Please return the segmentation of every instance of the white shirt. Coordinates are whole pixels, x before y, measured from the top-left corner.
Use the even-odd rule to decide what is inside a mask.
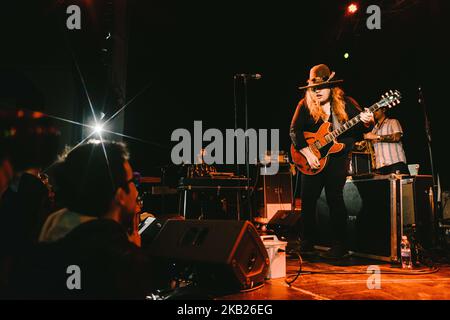
[[[389,142],[374,142],[373,144],[375,153],[376,163],[376,169],[394,164],[400,162],[404,162],[406,165],[406,158],[404,150],[401,141],[395,143]],[[398,120],[394,119],[385,118],[381,123],[377,123],[372,132],[377,135],[381,136],[394,134],[397,133],[403,133],[401,126]]]

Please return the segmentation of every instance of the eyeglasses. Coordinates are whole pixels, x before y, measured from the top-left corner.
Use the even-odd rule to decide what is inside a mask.
[[[141,174],[138,172],[133,172],[133,177],[127,181],[126,180],[126,185],[131,184],[129,183],[134,183],[136,187],[139,187],[141,180]]]

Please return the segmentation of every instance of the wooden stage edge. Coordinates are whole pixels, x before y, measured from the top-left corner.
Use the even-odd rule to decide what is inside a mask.
[[[432,271],[426,267],[414,269],[410,272],[401,269],[378,261],[366,261],[362,263],[351,259],[336,262],[332,264],[327,261],[313,258],[309,261],[303,261],[302,271],[323,272],[328,274],[319,273],[303,274],[289,287],[283,278],[267,280],[262,288],[250,292],[234,294],[222,297],[218,300],[450,300],[450,265],[437,265],[438,270]],[[290,281],[293,275],[299,270],[299,261],[287,260],[287,274]],[[378,278],[368,271],[369,266],[378,267],[381,272]],[[332,272],[342,272],[338,274]]]

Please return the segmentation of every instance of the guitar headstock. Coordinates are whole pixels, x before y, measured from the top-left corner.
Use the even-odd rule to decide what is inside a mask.
[[[398,90],[392,91],[394,90],[391,90],[382,95],[382,99],[378,102],[379,108],[385,107],[390,108],[391,108],[399,104],[400,103],[401,95],[399,91]]]

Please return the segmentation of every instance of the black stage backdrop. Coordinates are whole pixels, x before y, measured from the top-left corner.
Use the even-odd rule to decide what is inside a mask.
[[[0,100],[2,106],[25,107],[84,122],[90,111],[73,57],[77,60],[95,108],[111,115],[120,106],[111,102],[111,85],[109,81],[112,61],[110,53],[112,46],[104,36],[114,28],[112,21],[125,21],[127,32],[122,47],[127,49],[126,64],[120,67],[126,69],[126,96],[128,100],[146,88],[125,110],[124,133],[156,144],[151,144],[125,139],[131,148],[133,166],[145,174],[154,174],[159,166],[170,163],[171,132],[177,128],[193,129],[193,120],[202,120],[204,128],[234,128],[233,75],[237,73],[262,73],[263,79],[249,83],[249,125],[253,128],[279,128],[281,149],[289,150],[288,127],[301,93],[296,88],[306,81],[310,66],[325,62],[337,73],[337,77],[345,79],[344,90],[364,106],[374,103],[387,89],[399,89],[405,98],[390,114],[399,119],[405,132],[404,143],[409,163],[421,163],[423,173],[430,172],[422,109],[418,103],[418,87],[422,85],[432,125],[436,165],[440,171],[443,186],[448,189],[450,172],[446,154],[449,111],[449,65],[447,1],[358,1],[360,9],[354,16],[345,16],[347,1],[291,1],[277,2],[247,1],[211,1],[127,0],[127,10],[114,10],[113,1],[87,1],[43,0],[2,3],[1,7]],[[65,27],[66,9],[69,4],[79,4],[82,10],[82,30],[69,32]],[[365,9],[372,4],[381,6],[381,30],[367,30]],[[83,136],[80,127],[62,123],[64,143],[74,144]],[[239,109],[239,125],[243,127],[242,104]]]

